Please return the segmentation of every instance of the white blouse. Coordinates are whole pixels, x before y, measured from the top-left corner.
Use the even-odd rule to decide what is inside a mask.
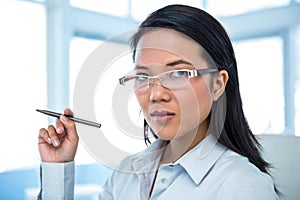
[[[272,200],[277,199],[273,184],[273,180],[269,175],[262,172],[246,158],[230,150],[215,141],[214,137],[210,135],[174,163],[161,165],[158,170],[155,183],[151,197],[149,197],[150,189],[166,142],[158,139],[146,149],[142,152],[124,159],[120,165],[119,169],[114,171],[110,178],[106,182],[99,196],[100,200],[157,200],[184,199],[195,200],[197,199],[206,200]],[[42,199],[73,199],[74,177],[74,163],[57,164],[42,163],[42,189],[40,195]],[[53,174],[57,173],[60,175],[54,179]]]

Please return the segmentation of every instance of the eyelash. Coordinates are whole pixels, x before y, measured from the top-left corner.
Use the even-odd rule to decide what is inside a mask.
[[[186,69],[190,70],[194,70],[196,68],[193,68],[193,67],[189,65],[188,65],[181,64],[177,65],[173,67],[171,67],[173,68],[166,71],[181,70],[186,70]],[[138,72],[134,75],[141,75],[148,76],[152,76],[151,74],[144,72]]]
[[[136,73],[136,75],[151,76],[149,74],[145,73]]]

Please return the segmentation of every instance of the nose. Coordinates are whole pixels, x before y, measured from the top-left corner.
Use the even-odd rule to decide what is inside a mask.
[[[167,102],[171,100],[171,96],[170,91],[169,89],[164,87],[161,83],[159,79],[155,81],[154,81],[149,85],[150,89],[150,100],[153,102],[158,102],[163,101]]]

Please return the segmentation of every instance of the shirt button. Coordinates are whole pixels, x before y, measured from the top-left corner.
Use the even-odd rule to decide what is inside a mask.
[[[161,180],[161,184],[162,182],[163,184],[167,182],[167,179],[166,178],[162,178]]]

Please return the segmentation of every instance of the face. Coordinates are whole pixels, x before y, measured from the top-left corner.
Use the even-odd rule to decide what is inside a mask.
[[[190,78],[189,83],[184,88],[176,89],[169,89],[161,85],[157,79],[151,84],[149,88],[143,91],[136,91],[136,96],[141,108],[148,123],[158,137],[164,140],[172,140],[187,137],[195,137],[199,131],[205,134],[208,127],[207,118],[210,112],[212,104],[214,98],[212,94],[212,74],[206,74],[204,75]],[[138,43],[135,61],[135,73],[154,76],[167,71],[185,69],[191,70],[209,68],[207,61],[201,56],[202,48],[198,43],[174,31],[162,29],[159,29],[149,32],[142,36]]]

